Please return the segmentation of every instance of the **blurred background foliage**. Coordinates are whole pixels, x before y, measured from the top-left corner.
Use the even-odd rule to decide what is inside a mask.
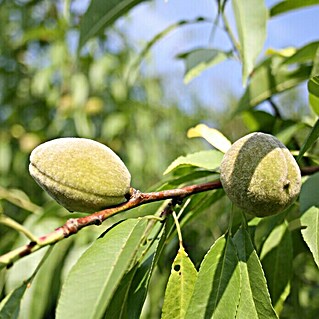
[[[126,75],[131,62],[137,54],[125,34],[112,25],[106,32],[89,41],[80,54],[76,51],[82,12],[75,8],[69,10],[70,1],[0,1],[0,210],[19,222],[23,223],[37,235],[41,235],[62,224],[69,216],[67,212],[52,201],[30,177],[28,171],[29,155],[33,148],[42,142],[59,137],[70,136],[86,137],[102,142],[119,154],[132,174],[132,186],[145,191],[160,181],[164,170],[176,157],[211,147],[200,139],[186,139],[187,130],[198,123],[215,124],[228,137],[233,140],[248,132],[259,131],[276,134],[291,149],[298,151],[310,129],[309,125],[312,112],[300,97],[297,89],[286,92],[277,99],[279,109],[270,108],[270,112],[253,109],[247,110],[235,117],[231,116],[239,99],[230,93],[226,96],[227,106],[222,111],[204,106],[193,96],[191,109],[182,108],[177,101],[165,98],[165,78],[139,74],[133,84],[126,82]],[[62,279],[85,247],[101,233],[101,228],[90,228],[60,244],[62,253],[56,253],[51,257],[59,269],[46,266],[33,286],[40,291],[46,303],[40,310],[36,305],[38,301],[34,292],[22,306],[26,319],[31,312],[34,318],[50,318],[53,314]],[[193,207],[200,206],[201,218],[186,225],[184,232],[185,246],[196,268],[214,240],[226,231],[228,215],[223,213],[230,210],[229,201],[223,200],[219,194],[213,206],[206,195],[195,195],[192,203]],[[296,250],[301,257],[296,259],[292,284],[292,294],[283,312],[283,318],[296,318],[307,310],[309,314],[306,318],[313,318],[318,310],[318,272],[304,245]],[[178,242],[173,240],[165,249],[153,278],[144,313],[145,318],[159,318],[164,291]],[[10,274],[6,287],[7,291],[15,287],[39,261],[41,254],[37,258],[21,260]],[[23,243],[25,239],[5,226],[0,225],[0,255]],[[49,282],[56,283],[55,289],[42,291],[41,281],[49,273]],[[3,275],[1,271],[0,278],[0,296],[5,296]],[[311,165],[318,162],[306,157],[302,165]],[[146,213],[155,212],[153,208],[140,208]],[[299,234],[292,234],[297,243],[299,238]],[[307,255],[307,262],[303,262],[303,255]]]

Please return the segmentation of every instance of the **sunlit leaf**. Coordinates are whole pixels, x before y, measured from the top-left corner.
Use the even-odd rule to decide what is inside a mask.
[[[270,57],[264,61],[255,69],[248,87],[239,102],[236,112],[238,113],[255,106],[268,99],[274,95],[292,88],[304,81],[308,79],[312,68],[310,65],[301,65],[292,71],[286,66],[281,64],[284,59],[279,57]]]
[[[232,1],[233,8],[235,16],[240,45],[240,53],[243,65],[242,78],[243,85],[245,85],[248,77],[254,68],[255,62],[259,54],[263,48],[264,42],[266,38],[266,27],[268,15],[264,0],[240,0],[236,1]]]
[[[305,228],[301,229],[302,235],[309,248],[318,267],[319,267],[319,208],[314,206],[310,208],[301,216],[301,225]]]
[[[299,154],[297,158],[297,161],[299,161],[305,153],[317,140],[319,136],[319,117],[311,130],[305,141],[300,150]]]
[[[237,249],[241,273],[241,281],[240,300],[236,316],[236,319],[244,319],[248,318],[253,319],[263,319],[278,318],[272,306],[270,297],[267,286],[266,280],[257,254],[253,246],[249,235],[246,230],[240,228],[234,236],[234,243]]]
[[[260,257],[267,281],[268,287],[272,302],[277,313],[281,312],[285,300],[288,296],[290,291],[290,281],[292,274],[293,251],[292,250],[292,236],[285,222],[275,228],[274,228],[266,240],[263,246]]]
[[[300,198],[300,210],[301,212],[305,212],[309,209],[314,206],[319,208],[319,198],[318,194],[319,182],[319,173],[316,173],[308,178],[303,184],[301,189]]]
[[[296,49],[296,52],[285,60],[284,59],[283,64],[303,63],[308,62],[312,62],[316,54],[316,52],[319,46],[319,41],[315,41],[317,42],[311,42],[300,48]]]
[[[192,293],[194,289],[194,285],[197,277],[197,272],[193,264],[182,246],[178,252],[172,265],[171,272],[168,282],[165,294],[164,302],[162,312],[162,319],[169,319],[173,318],[180,319],[184,318]]]
[[[289,11],[298,9],[300,8],[319,4],[319,1],[317,0],[285,0],[274,5],[270,10],[270,15],[273,16],[280,14],[285,13]]]
[[[204,124],[198,124],[198,125],[188,130],[187,135],[188,138],[198,137],[202,137],[203,138],[213,146],[217,149],[224,153],[231,147],[231,142],[219,131],[217,129],[211,128]]]
[[[132,8],[138,4],[147,0],[110,0],[106,1],[102,0],[91,0],[89,7],[82,18],[80,25],[80,30],[79,49],[91,38],[97,35],[102,32],[105,28],[113,23],[117,19],[126,13]]]
[[[178,55],[177,57],[184,60],[185,65],[186,69],[184,77],[184,83],[189,83],[193,79],[199,75],[205,70],[217,64],[222,62],[231,56],[231,53],[222,51],[214,49],[208,49],[202,48],[204,49],[197,49],[184,53]]]
[[[319,75],[318,75],[309,79],[309,80],[307,84],[309,95],[309,102],[314,112],[319,116]]]
[[[235,318],[236,313],[239,302],[240,292],[240,269],[235,247],[230,237],[226,238],[223,236],[218,239],[207,254],[202,262],[195,285],[194,291],[188,308],[186,313],[185,318],[189,319],[200,318]]]
[[[179,157],[169,165],[169,167],[165,170],[164,175],[169,173],[173,171],[175,169],[181,166],[185,165],[189,165],[202,168],[209,170],[216,170],[219,166],[223,157],[223,155],[221,152],[213,150],[208,150],[210,151],[202,151],[194,153]]]
[[[100,318],[106,309],[122,278],[125,274],[133,265],[132,263],[137,254],[146,225],[146,220],[130,219],[119,224],[107,231],[105,235],[97,240],[80,258],[71,270],[63,285],[57,309],[57,319],[77,317],[77,318],[90,319]]]

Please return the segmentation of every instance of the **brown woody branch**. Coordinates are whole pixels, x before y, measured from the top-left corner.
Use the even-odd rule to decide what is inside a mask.
[[[4,255],[0,256],[0,269],[4,267],[10,267],[16,261],[46,246],[54,244],[70,236],[75,234],[81,229],[90,225],[100,225],[108,218],[118,213],[123,212],[144,204],[169,199],[182,199],[190,195],[215,189],[222,188],[221,181],[217,180],[212,182],[196,185],[187,186],[182,188],[166,190],[157,192],[143,193],[132,188],[131,191],[131,195],[128,201],[118,206],[105,209],[84,217],[70,219],[62,226],[47,234],[40,237],[35,241],[11,251]]]

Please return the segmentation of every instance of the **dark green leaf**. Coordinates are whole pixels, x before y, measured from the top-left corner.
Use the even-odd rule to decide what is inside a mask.
[[[241,272],[241,281],[240,300],[236,316],[236,319],[244,319],[248,318],[253,319],[263,319],[278,318],[272,306],[265,277],[257,254],[253,247],[249,234],[244,229],[240,228],[234,236],[234,243],[236,247],[238,255]]]
[[[21,300],[25,292],[29,282],[25,282],[19,287],[15,289],[10,293],[1,301],[0,306],[0,319],[14,319],[18,318],[20,307]]]
[[[272,302],[277,313],[281,312],[285,300],[289,294],[290,290],[290,281],[292,274],[292,264],[293,260],[292,241],[291,234],[286,223],[282,223],[273,230],[265,242],[262,249],[260,257],[267,281]]]
[[[198,49],[194,50],[184,53],[178,55],[177,57],[184,60],[185,65],[186,69],[184,77],[184,82],[187,84],[194,78],[201,74],[205,70],[217,64],[222,62],[231,56],[231,53],[219,50],[213,49],[206,49]]]
[[[299,161],[305,153],[317,140],[319,136],[319,117],[311,130],[300,150],[299,154],[296,160]]]
[[[235,318],[236,313],[239,302],[240,292],[240,269],[235,247],[230,237],[226,238],[223,236],[218,239],[204,258],[199,271],[194,290],[185,318],[191,319],[198,318]]]
[[[304,228],[301,232],[303,237],[309,248],[318,267],[319,267],[319,208],[314,206],[310,208],[301,216],[301,225],[306,228]]]
[[[317,0],[285,0],[274,5],[270,10],[270,15],[273,16],[284,13],[289,11],[298,9],[300,8],[319,4],[319,1]]]
[[[172,262],[171,274],[167,285],[162,312],[162,319],[169,319],[173,318],[180,319],[184,318],[191,296],[193,292],[195,283],[197,276],[197,272],[193,264],[189,258],[183,247],[181,247],[178,252],[173,263]]]
[[[300,198],[300,210],[301,212],[305,212],[309,209],[314,206],[318,208],[319,206],[319,198],[318,194],[319,182],[319,173],[316,173],[308,178],[303,184],[301,189]]]
[[[143,235],[147,224],[146,220],[134,219],[129,219],[113,227],[102,237],[97,240],[79,259],[68,275],[62,289],[57,309],[57,319],[76,317],[86,319],[90,319],[100,318],[105,311],[122,278],[134,265],[135,258],[140,246],[142,235]]]
[[[266,27],[268,15],[264,0],[240,0],[236,1],[232,1],[233,9],[235,16],[240,45],[240,53],[243,65],[242,78],[243,85],[245,85],[248,77],[254,68],[255,62],[259,54],[263,48],[264,42],[266,38]]]
[[[102,32],[105,28],[113,23],[117,19],[122,16],[126,13],[132,8],[145,0],[110,0],[106,1],[102,0],[92,0],[89,7],[86,12],[82,18],[80,26],[80,32],[79,49],[91,38],[97,35]]]

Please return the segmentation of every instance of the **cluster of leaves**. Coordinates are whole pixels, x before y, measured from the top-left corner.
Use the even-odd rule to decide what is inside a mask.
[[[250,217],[231,205],[222,188],[194,195],[178,203],[150,204],[112,218],[100,227],[83,229],[78,235],[65,239],[42,253],[33,254],[0,273],[0,291],[4,298],[0,304],[0,318],[98,318],[244,318],[313,318],[319,313],[319,257],[318,190],[319,173],[304,178],[299,201],[282,214],[261,219]],[[174,158],[183,152],[174,146],[183,144],[177,132],[201,121],[194,116],[192,120],[176,107],[160,107],[159,81],[153,79],[130,86],[123,80],[130,53],[123,48],[114,54],[104,54],[108,47],[108,35],[100,35],[104,28],[112,25],[116,19],[142,1],[136,0],[112,1],[93,0],[84,15],[80,26],[71,23],[67,14],[61,15],[54,5],[47,5],[45,16],[55,26],[43,25],[36,18],[31,21],[15,44],[20,55],[36,43],[50,60],[39,67],[14,58],[16,87],[21,87],[19,96],[12,90],[7,90],[8,96],[2,100],[9,106],[0,111],[0,120],[7,129],[0,137],[3,153],[1,184],[26,190],[30,181],[13,160],[27,163],[24,137],[36,137],[35,143],[53,137],[73,134],[105,141],[117,152],[127,154],[123,157],[135,178],[135,184],[145,176],[154,182],[158,176],[153,167],[145,168],[141,158],[151,163]],[[243,81],[247,89],[233,111],[239,124],[235,133],[262,131],[274,134],[291,149],[301,167],[319,165],[317,140],[319,135],[319,86],[318,82],[319,42],[288,50],[271,51],[258,65],[256,59],[264,45],[268,15],[263,0],[253,1],[232,1],[238,36],[237,40],[228,24],[225,8],[229,1],[217,1],[218,11],[215,24],[222,24],[230,38],[232,50],[202,48],[179,54],[186,67],[185,82],[189,82],[204,70],[232,57],[239,58],[243,66]],[[153,189],[164,190],[218,179],[221,159],[230,142],[217,131],[199,124],[188,132],[189,138],[202,137],[218,150],[203,150],[179,157],[166,169],[164,179]],[[1,196],[12,203],[4,209],[12,216],[18,211],[34,211],[34,215],[20,219],[33,234],[40,236],[64,223],[67,217],[62,209],[50,201],[40,207],[32,203],[23,193],[3,188]],[[307,80],[311,112],[309,117],[287,120],[282,118],[273,97]],[[283,1],[269,10],[271,16],[318,2],[314,1]],[[22,235],[16,238],[7,230],[1,241],[0,252],[26,243]],[[188,22],[182,21],[162,32],[150,41],[134,63],[135,68],[152,46],[169,32]],[[78,55],[72,53],[66,39],[71,27],[80,30]],[[274,115],[254,108],[264,101],[270,101]],[[30,185],[29,195],[36,200],[39,190]],[[35,8],[32,2],[20,12],[30,12]],[[4,7],[10,11],[15,5],[13,1]],[[14,110],[9,112],[12,101],[17,99]],[[5,18],[12,17],[12,13],[1,11]],[[37,106],[23,109],[25,102]],[[102,47],[95,51],[91,47],[97,43]],[[163,147],[172,141],[174,147]],[[85,44],[87,50],[84,54],[81,49]],[[14,146],[9,148],[8,139]],[[163,169],[164,163],[156,168]]]

